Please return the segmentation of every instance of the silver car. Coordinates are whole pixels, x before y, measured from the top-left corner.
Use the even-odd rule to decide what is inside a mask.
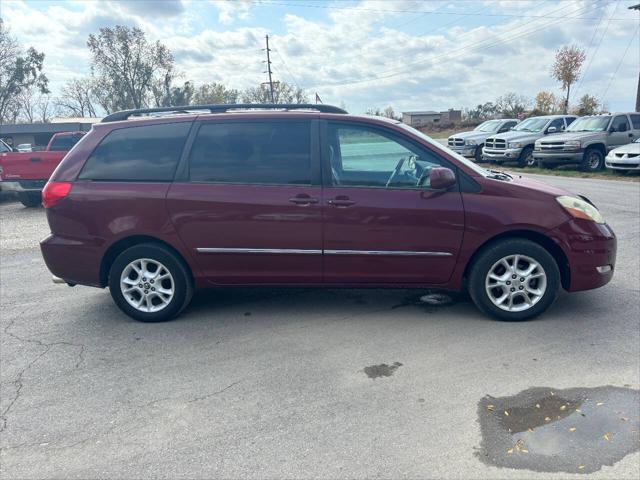
[[[640,170],[640,136],[632,143],[614,149],[609,152],[605,160],[605,164],[607,168],[624,172],[638,170]]]
[[[519,123],[518,119],[497,119],[486,121],[479,125],[472,131],[463,132],[450,136],[447,143],[449,148],[461,155],[466,157],[475,159],[476,163],[482,161],[482,149],[487,138],[498,133],[506,132]]]

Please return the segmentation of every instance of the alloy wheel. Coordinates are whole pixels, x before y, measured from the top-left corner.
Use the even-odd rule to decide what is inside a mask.
[[[125,300],[135,309],[144,312],[158,312],[169,305],[174,296],[175,290],[175,283],[173,277],[167,268],[157,260],[143,258],[134,260],[123,269],[120,280],[120,289]]]
[[[486,293],[493,304],[500,309],[510,312],[519,312],[527,310],[532,307],[541,300],[545,293],[547,285],[547,275],[542,265],[533,258],[523,255],[514,254],[503,257],[490,268],[486,276],[485,283]]]

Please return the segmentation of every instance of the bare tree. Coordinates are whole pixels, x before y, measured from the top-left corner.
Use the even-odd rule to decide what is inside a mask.
[[[521,95],[519,95],[514,92],[509,92],[497,98],[495,103],[497,111],[508,117],[516,118],[524,113],[529,105],[529,99]]]
[[[17,97],[24,91],[34,87],[41,93],[48,93],[48,78],[42,73],[44,58],[44,54],[30,48],[24,53],[15,39],[11,35],[0,17],[0,122],[16,121],[20,113],[20,108]]]
[[[55,99],[55,104],[62,114],[69,116],[82,117],[97,117],[95,104],[96,100],[94,92],[94,81],[89,77],[82,77],[70,80],[62,87],[60,96]]]
[[[569,106],[570,86],[575,83],[579,77],[581,68],[586,58],[585,51],[577,46],[564,46],[556,52],[555,60],[551,70],[552,77],[562,84],[562,90],[566,90],[566,96],[564,104],[563,112],[567,113]]]
[[[308,103],[309,99],[303,90],[297,87],[295,87],[285,82],[274,82],[274,97],[275,103],[284,103],[295,104]],[[242,101],[245,103],[271,103],[270,90],[259,85],[260,87],[250,88],[242,92]]]
[[[141,29],[117,25],[112,28],[101,28],[97,35],[90,34],[87,44],[92,55],[92,69],[95,73],[98,100],[107,112],[123,109],[144,107],[151,101],[153,84],[172,72],[174,59],[168,48],[160,42],[149,43]]]

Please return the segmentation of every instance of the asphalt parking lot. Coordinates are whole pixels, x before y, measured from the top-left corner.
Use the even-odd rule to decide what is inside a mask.
[[[44,211],[9,202],[0,204],[0,299],[1,333],[0,459],[3,478],[239,478],[585,478],[639,478],[638,431],[620,429],[637,424],[640,407],[633,392],[640,388],[640,183],[539,176],[550,183],[584,194],[596,203],[619,238],[617,270],[612,283],[598,290],[562,296],[544,317],[526,323],[502,323],[486,319],[463,297],[446,306],[428,306],[416,300],[422,292],[395,290],[237,290],[200,293],[179,320],[160,324],[138,324],[118,311],[106,290],[54,285],[40,255],[38,241],[48,233]],[[516,447],[512,455],[535,455],[522,462],[494,461],[487,452],[499,442],[492,429],[482,427],[478,417],[493,410],[492,397],[510,397],[535,387],[526,395],[565,395],[573,409],[580,388],[600,404],[616,404],[616,415],[629,419],[595,432],[583,456],[579,449],[560,468],[535,449],[534,432],[528,449]],[[621,447],[599,461],[591,461],[609,446]],[[632,392],[631,402],[625,404],[625,392]],[[550,400],[542,406],[555,408]]]

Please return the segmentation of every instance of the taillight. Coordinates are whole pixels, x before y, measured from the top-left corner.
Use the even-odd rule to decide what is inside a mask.
[[[60,201],[66,197],[71,191],[72,183],[68,182],[53,182],[49,181],[45,186],[42,195],[42,203],[45,208],[49,208],[55,205]]]

